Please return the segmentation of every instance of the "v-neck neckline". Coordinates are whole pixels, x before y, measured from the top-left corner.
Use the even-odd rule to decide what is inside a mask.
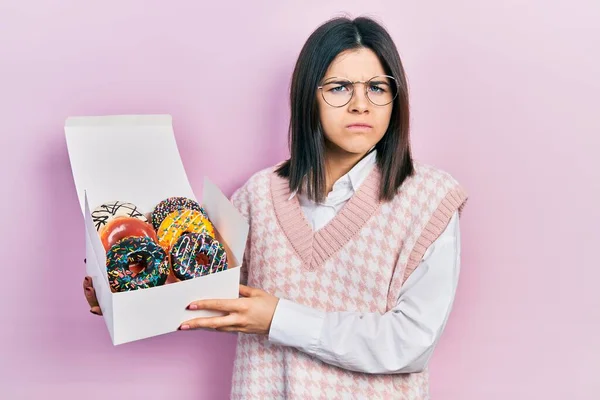
[[[374,166],[372,170],[353,195],[336,215],[323,227],[317,231],[314,230],[304,214],[297,195],[290,199],[289,181],[273,172],[271,178],[271,195],[277,219],[288,240],[303,263],[303,268],[313,271],[348,243],[360,230],[380,206],[379,194],[381,174],[378,167]]]

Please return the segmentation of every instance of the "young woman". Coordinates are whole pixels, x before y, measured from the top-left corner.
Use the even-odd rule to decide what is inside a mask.
[[[188,305],[189,310],[210,309],[225,311],[225,316],[197,318],[183,323],[179,329],[209,328],[239,333],[231,396],[235,399],[257,398],[280,399],[346,398],[375,399],[429,399],[427,364],[445,326],[454,298],[460,267],[459,217],[468,195],[450,174],[412,159],[409,142],[409,105],[406,79],[397,49],[387,31],[374,20],[338,18],[324,23],[309,37],[298,58],[291,84],[290,159],[253,175],[244,186],[234,193],[231,200],[251,225],[242,271],[239,300],[201,300]],[[89,279],[85,281],[86,294],[93,312],[100,313]]]

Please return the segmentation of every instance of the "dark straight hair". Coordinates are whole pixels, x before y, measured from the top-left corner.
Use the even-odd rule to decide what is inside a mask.
[[[278,175],[289,180],[290,191],[302,192],[304,182],[308,197],[314,201],[322,201],[326,196],[325,153],[325,139],[318,112],[317,97],[317,89],[329,66],[339,53],[349,50],[367,48],[373,51],[378,57],[387,75],[394,76],[398,85],[398,94],[394,101],[389,125],[384,137],[376,144],[377,154],[377,164],[381,171],[380,200],[387,201],[391,200],[405,179],[413,174],[414,170],[409,141],[409,107],[407,83],[400,57],[393,41],[386,29],[370,18],[362,17],[351,19],[342,17],[330,20],[319,27],[311,34],[300,53],[293,73],[290,92],[291,116],[289,130],[290,159],[284,162],[277,170]]]

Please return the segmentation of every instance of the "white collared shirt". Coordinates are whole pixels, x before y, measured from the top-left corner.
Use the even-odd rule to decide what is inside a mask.
[[[460,237],[458,216],[455,212],[444,232],[426,251],[420,264],[404,283],[395,307],[386,314],[347,312],[323,312],[282,298],[278,302],[269,333],[269,342],[294,347],[332,365],[351,370],[370,373],[403,373],[420,371],[426,366],[445,326],[454,300],[460,269]],[[310,200],[303,194],[292,193],[289,200],[298,195],[303,212],[315,231],[326,225],[341,209],[357,190],[376,164],[376,151],[375,149],[353,167],[349,172],[336,181],[323,203],[318,204]]]
[[[305,193],[297,194],[297,192],[292,192],[289,199],[291,200],[294,196],[298,195],[300,205],[307,219],[311,224],[314,231],[318,231],[337,215],[337,214],[357,190],[360,185],[367,177],[376,163],[376,150],[373,150],[362,159],[347,173],[338,179],[334,184],[331,191],[327,196],[323,203],[318,204],[308,198]]]

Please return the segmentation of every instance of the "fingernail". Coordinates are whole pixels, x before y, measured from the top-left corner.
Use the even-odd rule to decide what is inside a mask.
[[[100,315],[98,313],[93,311],[93,310],[90,309],[90,313],[94,314],[95,315]]]
[[[192,310],[196,310],[198,308],[196,304],[190,304],[188,307],[188,309]]]
[[[90,284],[90,279],[89,277],[85,277],[84,280],[86,284]]]
[[[180,330],[188,330],[190,328],[189,325],[182,325],[181,327],[180,325]]]
[[[92,293],[92,288],[90,287],[86,287],[85,290],[87,295],[91,295]]]

